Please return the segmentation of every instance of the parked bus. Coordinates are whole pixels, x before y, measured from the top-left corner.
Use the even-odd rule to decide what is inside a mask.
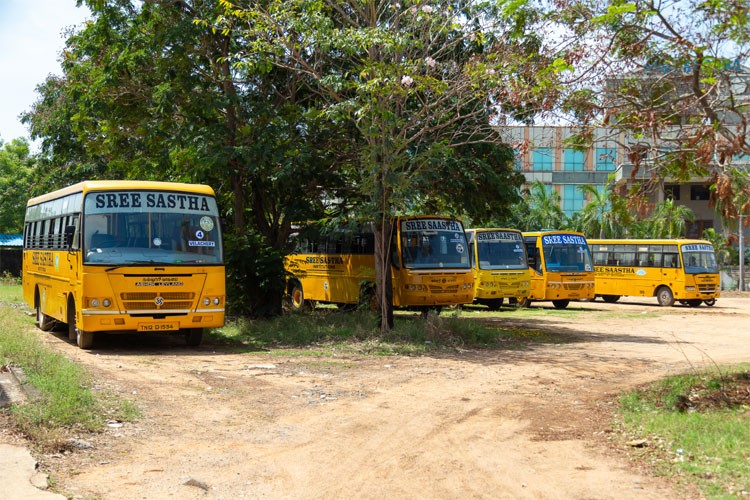
[[[566,308],[571,300],[594,299],[594,270],[587,242],[583,234],[575,232],[560,231],[523,232],[530,270],[531,291],[527,298],[518,298],[521,305],[528,305],[533,301],[552,301],[555,308],[562,309]]]
[[[471,303],[473,299],[473,286],[468,247],[462,222],[457,219],[439,216],[402,216],[394,218],[390,249],[392,257],[393,306],[419,310],[425,313],[429,310],[454,305]],[[371,228],[360,227],[322,232],[312,225],[302,229],[297,236],[296,251],[286,258],[286,269],[289,276],[287,289],[292,309],[297,310],[317,302],[335,304],[346,309],[372,300],[375,282],[374,238]]]
[[[593,256],[596,273],[596,295],[602,297],[605,302],[614,303],[622,296],[656,297],[660,306],[672,306],[676,300],[693,307],[698,307],[703,301],[712,306],[720,292],[720,276],[713,246],[709,242],[701,240],[640,239],[600,240],[589,240]]]
[[[466,230],[470,253],[470,258],[474,280],[474,303],[485,305],[491,310],[498,310],[502,305],[505,299],[515,299],[528,296],[530,292],[530,273],[527,261],[527,255],[521,231],[516,229],[479,228]]]
[[[51,330],[56,323],[67,324],[68,337],[84,349],[91,349],[97,332],[181,332],[189,345],[199,345],[205,328],[221,327],[224,323],[225,295],[225,273],[218,211],[213,189],[203,185],[142,181],[86,181],[28,200],[25,219],[23,262],[23,292],[25,301],[36,310],[36,323],[43,331]]]

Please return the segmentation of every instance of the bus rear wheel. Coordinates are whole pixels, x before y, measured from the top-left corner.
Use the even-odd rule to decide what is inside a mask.
[[[603,295],[602,298],[604,302],[609,303],[615,303],[619,300],[621,296],[617,295]]]
[[[656,293],[657,300],[660,306],[664,307],[668,307],[673,305],[675,301],[673,294],[670,288],[666,286],[661,286]]]
[[[295,282],[292,287],[290,293],[290,306],[292,311],[299,312],[311,308],[309,301],[306,301],[304,297],[304,292],[302,286],[300,282]]]
[[[46,332],[52,330],[55,323],[54,319],[43,313],[41,309],[41,305],[37,296],[36,315],[36,324],[39,329]]]
[[[570,301],[566,299],[564,300],[554,300],[552,301],[553,305],[556,309],[564,309],[569,305]]]
[[[516,298],[510,298],[509,300],[509,304],[510,304],[517,307],[522,307],[526,308],[530,307],[531,302],[528,298],[524,297],[520,297]]]
[[[71,300],[68,304],[67,316],[68,332],[68,336],[69,340],[73,340],[81,349],[91,349],[93,346],[93,332],[84,331],[78,328],[77,324],[76,315],[75,303]]]

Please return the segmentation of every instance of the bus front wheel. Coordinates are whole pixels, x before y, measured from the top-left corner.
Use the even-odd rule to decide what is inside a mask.
[[[661,286],[656,293],[657,300],[660,306],[667,307],[672,306],[675,301],[673,294],[670,288],[666,286]]]
[[[84,331],[78,328],[77,324],[76,315],[75,303],[71,300],[68,304],[67,318],[68,330],[68,336],[69,340],[74,340],[81,349],[91,349],[93,346],[93,332]]]
[[[704,302],[706,305],[711,307],[715,305],[716,301],[715,299],[706,299],[708,300],[704,300]]]
[[[703,302],[703,300],[701,299],[689,299],[691,300],[687,300],[686,302],[689,307],[699,307]]]
[[[198,346],[202,343],[203,329],[201,328],[191,328],[185,330],[185,338],[187,346],[194,347]]]
[[[486,301],[487,308],[491,311],[496,311],[500,309],[503,303],[503,299],[501,298],[499,299],[490,299]]]
[[[570,301],[566,299],[564,300],[553,300],[552,302],[555,308],[558,309],[564,309],[569,305]]]

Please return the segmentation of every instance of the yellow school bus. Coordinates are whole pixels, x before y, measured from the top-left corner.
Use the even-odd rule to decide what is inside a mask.
[[[474,283],[474,303],[485,305],[491,310],[498,310],[506,298],[510,299],[525,298],[530,294],[530,273],[527,261],[527,255],[521,231],[516,229],[486,228],[477,228],[466,230],[469,247]]]
[[[225,311],[225,273],[218,209],[213,190],[203,185],[144,181],[85,181],[29,200],[26,208],[23,257],[23,292],[25,301],[36,310],[36,324],[44,331],[52,330],[56,323],[67,325],[68,337],[83,349],[92,349],[95,332],[181,332],[189,345],[200,345],[204,329],[223,326]]]
[[[462,222],[454,217],[431,216],[403,216],[394,218],[390,246],[392,261],[391,270],[394,307],[403,307],[425,312],[445,306],[471,303],[473,299],[473,286],[467,242]],[[375,282],[374,234],[366,225],[346,229],[342,228],[322,232],[312,226],[302,228],[297,236],[296,249],[284,262],[289,277],[287,287],[292,309],[296,310],[317,303],[331,303],[343,308],[349,308],[372,300]]]
[[[571,300],[594,299],[594,270],[586,238],[581,233],[565,231],[538,231],[534,232],[522,232],[527,252],[530,271],[531,291],[527,298],[519,297],[519,304],[528,305],[533,301],[552,301],[555,308],[562,309],[566,308]]]
[[[591,239],[589,243],[593,256],[596,273],[596,295],[602,297],[605,302],[614,303],[622,296],[656,297],[660,306],[672,306],[676,301],[697,308],[703,301],[712,306],[720,294],[720,275],[713,247],[710,242],[701,240],[675,239]]]

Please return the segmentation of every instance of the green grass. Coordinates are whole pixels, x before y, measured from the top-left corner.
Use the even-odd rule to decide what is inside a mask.
[[[0,304],[19,304],[23,303],[23,298],[22,289],[17,278],[11,278],[4,276],[0,278]]]
[[[16,300],[21,286],[2,284],[0,288],[0,317],[4,318],[0,332],[0,366],[20,366],[33,389],[34,399],[26,403],[12,404],[10,410],[19,429],[43,448],[62,449],[70,431],[96,432],[103,429],[107,419],[134,420],[138,415],[138,410],[132,402],[120,399],[106,393],[93,391],[91,378],[85,369],[43,345],[39,338],[40,332],[33,328],[33,318],[25,313],[25,308]]]
[[[650,444],[644,453],[656,466],[658,472],[697,485],[707,497],[712,499],[733,498],[750,495],[750,391],[750,363],[728,368],[714,368],[704,373],[694,373],[670,377],[642,389],[623,395],[620,401],[620,415],[623,426],[630,436],[648,439]]]
[[[537,330],[514,328],[482,321],[483,316],[477,316],[477,321],[459,312],[444,312],[439,316],[429,316],[426,320],[413,312],[396,312],[394,329],[384,335],[379,331],[377,317],[367,311],[341,312],[334,308],[320,307],[313,312],[301,314],[288,314],[276,318],[256,321],[243,319],[229,320],[225,327],[214,330],[209,334],[211,338],[230,345],[239,351],[284,349],[284,355],[289,355],[291,350],[307,356],[323,356],[338,353],[377,355],[418,355],[432,351],[462,347],[485,348],[518,348],[531,343],[559,343],[565,340],[563,336]]]

